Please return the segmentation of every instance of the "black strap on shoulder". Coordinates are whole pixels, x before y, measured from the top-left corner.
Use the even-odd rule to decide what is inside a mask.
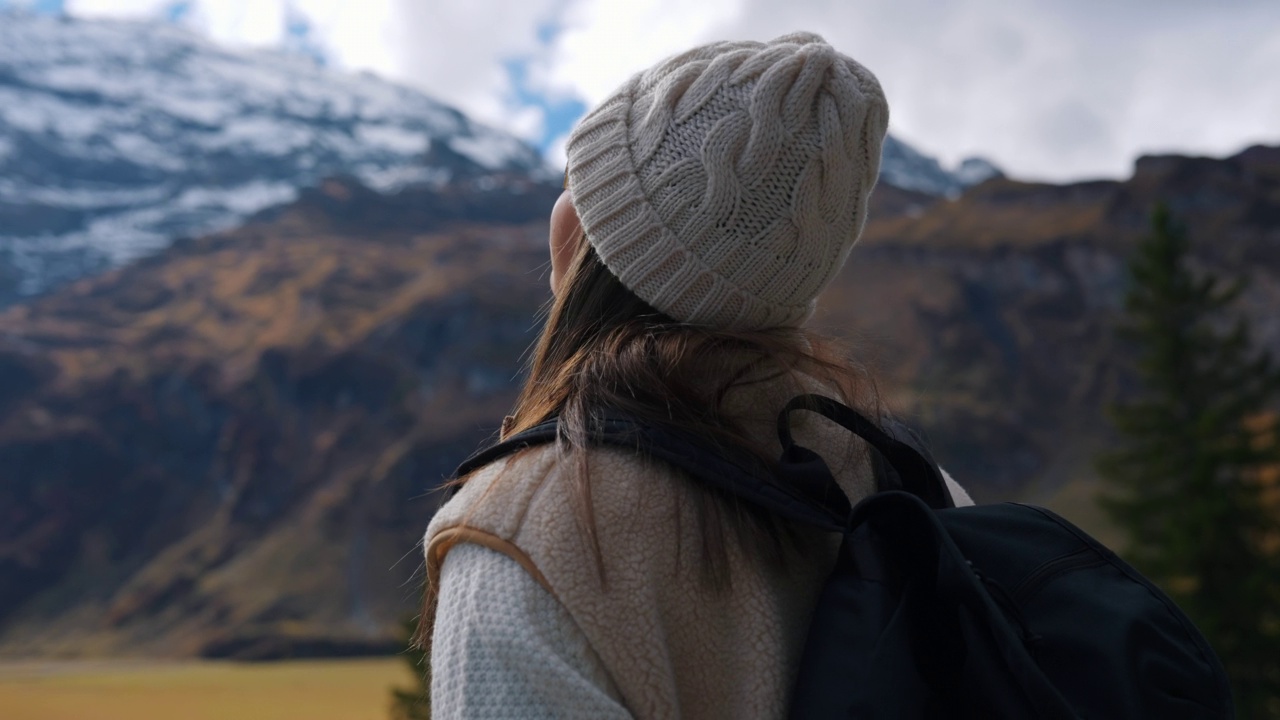
[[[893,437],[850,408],[834,400],[816,395],[794,397],[779,415],[778,430],[784,453],[774,469],[755,456],[733,449],[708,446],[705,441],[672,427],[647,424],[617,413],[604,413],[595,419],[591,432],[592,443],[627,449],[669,463],[705,485],[730,494],[792,521],[834,531],[848,529],[853,505],[836,482],[824,460],[818,454],[795,443],[790,430],[790,414],[798,409],[818,412],[867,440],[883,457],[891,471],[888,485],[908,490],[934,508],[953,506],[938,469],[922,450],[913,448],[914,436],[902,426],[890,425],[896,432]],[[553,418],[474,454],[460,465],[454,475],[455,479],[523,449],[556,442],[560,437],[558,419]]]
[[[483,467],[526,448],[555,443],[559,436],[559,427],[558,418],[552,418],[506,439],[477,451],[461,463],[452,476],[454,479],[463,477]]]
[[[955,507],[940,470],[924,448],[918,436],[903,424],[891,419],[883,420],[884,429],[877,426],[858,412],[835,400],[821,395],[809,394],[795,397],[783,408],[778,421],[778,435],[784,451],[784,463],[789,456],[799,456],[809,452],[794,443],[790,430],[790,415],[799,409],[818,413],[839,424],[868,442],[887,462],[888,484],[897,486],[923,500],[932,509]]]
[[[848,518],[848,504],[818,502],[778,481],[776,475],[765,463],[754,456],[731,449],[708,447],[705,442],[675,428],[651,425],[614,413],[607,413],[597,419],[590,435],[595,444],[627,449],[671,464],[705,485],[730,494],[777,514],[785,519],[834,531],[843,530]],[[460,477],[525,448],[555,442],[559,432],[557,420],[553,418],[474,454],[460,465],[453,477]]]

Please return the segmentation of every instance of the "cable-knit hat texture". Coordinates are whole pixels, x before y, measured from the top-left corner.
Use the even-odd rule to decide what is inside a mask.
[[[580,122],[567,141],[568,187],[590,244],[623,285],[658,310],[680,321],[719,328],[746,329],[799,325],[811,315],[817,296],[839,270],[863,228],[869,195],[877,179],[889,108],[875,75],[812,33],[786,35],[770,42],[721,42],[694,48],[635,76]]]

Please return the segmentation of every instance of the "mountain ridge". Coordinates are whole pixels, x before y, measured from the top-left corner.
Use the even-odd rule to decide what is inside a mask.
[[[415,600],[418,541],[438,497],[428,491],[493,431],[517,391],[520,359],[537,332],[535,310],[547,301],[545,217],[559,190],[554,183],[530,184],[523,207],[476,184],[375,193],[352,179],[331,179],[287,206],[235,230],[180,242],[151,257],[0,312],[0,559],[0,656],[154,655],[253,658],[384,652]],[[1205,267],[1254,276],[1241,308],[1254,320],[1261,346],[1280,352],[1280,148],[1251,148],[1231,158],[1144,158],[1127,181],[1054,186],[995,179],[950,200],[885,185],[875,191],[865,237],[820,303],[815,323],[852,340],[856,354],[877,370],[887,405],[930,434],[937,458],[980,500],[1019,499],[1048,502],[1093,479],[1089,458],[1109,437],[1101,407],[1132,387],[1131,350],[1115,340],[1126,250],[1141,233],[1150,204],[1162,199],[1191,227],[1196,260]]]
[[[459,181],[476,182],[517,195],[529,181],[554,181],[557,174],[531,146],[506,133],[473,121],[454,108],[410,88],[369,75],[344,73],[320,67],[306,58],[261,50],[229,50],[172,25],[152,22],[92,20],[22,14],[10,10],[0,23],[0,307],[160,250],[177,238],[200,235],[248,222],[255,213],[290,203],[303,191],[332,176],[355,176],[363,186],[387,195],[410,185],[437,189]],[[885,181],[934,194],[956,193],[965,183],[933,160],[890,138],[885,155]]]
[[[364,185],[386,192],[414,183],[439,187],[458,179],[486,177],[497,187],[512,173],[547,181],[555,175],[533,148],[505,133],[474,122],[455,109],[412,90],[371,76],[337,73],[300,58],[267,51],[228,50],[174,26],[162,24],[8,14],[0,27],[0,154],[0,257],[16,277],[5,294],[11,301],[94,271],[118,265],[164,247],[175,238],[239,225],[259,211],[293,201],[300,190],[334,174],[354,174]]]

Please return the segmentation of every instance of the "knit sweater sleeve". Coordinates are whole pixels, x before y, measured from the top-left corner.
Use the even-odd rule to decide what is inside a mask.
[[[630,718],[598,656],[562,605],[509,556],[475,544],[461,543],[448,553],[442,567],[431,660],[431,696],[433,717],[490,719],[511,718]]]
[[[956,507],[960,507],[971,506],[975,504],[971,497],[964,488],[957,483],[945,469],[938,468],[941,470],[944,481]]]

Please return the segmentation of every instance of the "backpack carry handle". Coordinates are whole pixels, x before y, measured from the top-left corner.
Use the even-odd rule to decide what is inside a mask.
[[[798,461],[803,463],[812,452],[796,444],[791,434],[790,414],[798,410],[805,410],[821,414],[867,441],[887,462],[896,474],[902,489],[918,497],[933,509],[952,508],[954,504],[939,469],[922,450],[914,447],[911,440],[903,441],[891,435],[851,408],[833,399],[818,394],[807,394],[792,398],[780,413],[778,420],[778,436],[783,448],[782,466]]]

